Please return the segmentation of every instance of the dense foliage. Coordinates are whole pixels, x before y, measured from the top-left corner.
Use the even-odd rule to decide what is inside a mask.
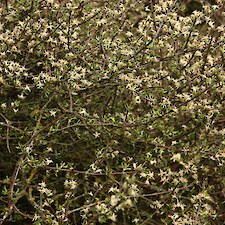
[[[51,0],[21,0],[0,9],[0,136],[0,179],[1,185],[0,210],[1,222],[10,221],[32,220],[34,224],[176,224],[223,224],[225,217],[225,140],[225,82],[224,62],[225,52],[225,37],[223,15],[223,3],[216,0],[214,5],[201,3],[199,10],[191,9],[186,1],[164,0],[155,1],[119,0],[113,1],[93,0],[58,2]]]

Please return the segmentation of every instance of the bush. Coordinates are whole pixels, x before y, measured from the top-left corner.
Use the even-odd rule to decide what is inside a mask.
[[[224,220],[225,160],[224,122],[225,110],[224,100],[225,96],[224,48],[225,38],[221,2],[214,5],[206,4],[201,7],[201,11],[194,10],[186,15],[183,1],[140,1],[132,0],[111,2],[101,0],[91,1],[81,1],[77,0],[58,3],[51,0],[41,0],[31,1],[21,0],[8,5],[8,9],[2,7],[0,14],[1,65],[0,86],[1,107],[0,111],[1,163],[1,191],[0,206],[1,222],[12,220],[17,221],[32,220],[34,224],[200,224],[222,224]]]

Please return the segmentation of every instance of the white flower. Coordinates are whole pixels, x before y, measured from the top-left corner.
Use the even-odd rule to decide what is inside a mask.
[[[129,31],[127,33],[126,31],[126,36],[131,37],[133,36],[133,33]]]
[[[7,106],[6,103],[2,103],[1,106],[2,109],[6,109]]]
[[[94,135],[95,138],[98,138],[100,135],[100,133],[96,131],[93,135]]]
[[[138,217],[137,219],[136,217],[135,219],[133,219],[132,223],[133,221],[136,225],[139,221]]]
[[[76,189],[78,184],[77,181],[73,180],[65,180],[64,185],[66,189],[71,189],[72,190]]]
[[[14,113],[17,113],[18,111],[18,109],[13,109]]]
[[[46,165],[48,165],[52,163],[54,161],[48,158],[46,158]]]
[[[51,109],[49,112],[51,116],[55,117],[57,112],[55,110]]]
[[[179,161],[181,158],[181,154],[179,153],[175,154],[174,154],[171,159],[174,161]]]
[[[32,221],[36,221],[36,220],[40,219],[40,216],[36,214],[34,214]]]
[[[116,195],[112,195],[110,200],[110,204],[113,206],[116,206],[117,204],[120,200]]]
[[[28,153],[30,153],[32,149],[31,146],[27,146],[26,148],[25,146],[25,151]]]
[[[139,191],[136,184],[132,184],[129,189],[128,192],[131,196],[135,197],[138,196],[138,191]]]
[[[135,104],[137,104],[141,103],[141,99],[140,96],[135,96],[134,100],[133,100]]]
[[[114,222],[116,222],[116,214],[115,213],[111,213],[113,214],[107,217]]]
[[[108,192],[119,192],[119,189],[116,187],[110,187],[110,188]]]
[[[24,89],[25,90],[29,92],[31,91],[29,86],[27,84]]]
[[[52,190],[51,190],[47,188],[46,189],[46,184],[44,181],[38,184],[39,186],[37,189],[40,193],[45,194],[50,197],[51,196],[53,195]]]
[[[53,4],[54,2],[54,0],[47,0],[48,3]]]
[[[19,96],[18,94],[18,98],[22,100],[24,100],[26,98],[22,92]]]
[[[133,206],[133,204],[131,200],[132,199],[127,199],[124,203],[123,201],[123,205],[126,207],[128,207],[128,208]]]
[[[106,23],[108,21],[106,19],[102,18],[103,19],[99,20],[96,22],[97,26],[99,26]]]
[[[85,116],[89,115],[88,114],[85,108],[83,108],[78,112],[81,114]]]
[[[52,147],[47,147],[47,152],[53,152],[53,151]]]

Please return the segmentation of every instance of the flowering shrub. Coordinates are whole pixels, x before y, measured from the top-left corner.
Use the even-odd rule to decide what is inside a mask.
[[[224,220],[225,176],[225,143],[224,139],[225,103],[225,74],[224,69],[225,39],[222,1],[217,1],[216,5],[202,4],[201,11],[194,10],[190,15],[186,15],[184,1],[147,1],[127,0],[107,1],[77,0],[60,3],[52,0],[43,0],[31,1],[21,0],[0,9],[0,53],[1,57],[0,78],[0,89],[1,105],[0,112],[1,164],[1,190],[0,207],[1,223],[10,220],[32,220],[34,224],[213,224],[222,224]]]

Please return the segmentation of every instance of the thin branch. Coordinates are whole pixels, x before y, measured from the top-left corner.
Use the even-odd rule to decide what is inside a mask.
[[[0,125],[4,126],[8,128],[11,128],[17,131],[22,132],[23,132],[23,130],[18,128],[14,126],[9,123],[0,122]]]
[[[6,131],[6,145],[9,153],[10,153],[12,152],[10,148],[10,142],[9,144],[10,137],[10,133],[9,135],[10,129],[10,128],[14,128],[13,129],[21,132],[23,130],[19,130],[21,129],[15,127],[11,125],[13,123],[1,113],[0,114],[5,120],[5,124],[4,122],[0,122],[0,126],[1,125],[5,126],[7,130]]]
[[[146,42],[143,47],[142,47],[134,53],[134,55],[129,58],[128,61],[134,58],[140,53],[144,50],[152,43],[157,39],[162,29],[165,22],[163,21],[160,25],[155,35],[152,39],[152,40]]]
[[[49,170],[58,170],[64,172],[71,172],[79,174],[82,174],[90,176],[104,176],[113,175],[115,176],[119,175],[136,174],[140,173],[142,172],[137,170],[129,171],[121,171],[108,173],[104,173],[90,172],[78,170],[63,168],[59,168],[48,166],[44,167]]]
[[[71,90],[68,86],[67,84],[67,86],[69,97],[69,112],[72,113],[73,111],[73,105],[72,94]]]

